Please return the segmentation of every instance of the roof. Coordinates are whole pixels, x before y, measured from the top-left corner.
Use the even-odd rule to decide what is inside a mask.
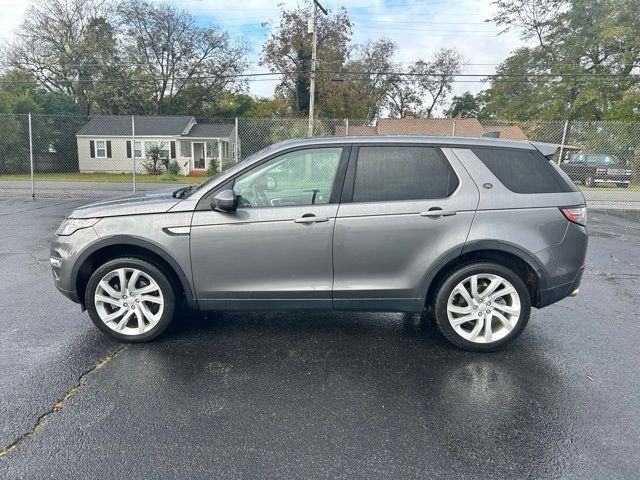
[[[199,123],[191,116],[141,116],[134,116],[136,136],[166,136],[208,138],[226,138],[231,136],[234,128],[234,124],[216,123]],[[102,136],[106,137],[119,136],[130,136],[132,132],[132,125],[131,116],[118,115],[114,116],[100,116],[92,117],[76,134],[82,136]]]
[[[235,124],[222,124],[224,123],[212,124],[197,123],[192,126],[186,136],[191,137],[221,138],[226,138],[231,136],[235,127]]]
[[[377,128],[374,126],[362,125],[364,126],[349,126],[347,131],[347,125],[337,125],[335,129],[335,135],[339,135],[341,136],[348,135],[377,135]]]
[[[419,118],[412,117],[408,118],[382,118],[378,119],[377,131],[379,135],[392,135],[396,134],[409,135],[439,135],[446,136],[451,135],[473,137],[475,136],[480,137],[485,133],[485,129],[476,118]]]
[[[501,126],[484,126],[485,133],[491,133],[495,132],[498,133],[498,138],[502,138],[516,140],[529,140],[524,132],[519,126],[515,125],[503,125]]]
[[[134,116],[136,135],[145,136],[172,136],[181,135],[187,130],[191,123],[195,123],[194,117],[188,116]],[[127,136],[132,134],[132,125],[131,116],[121,115],[114,116],[100,116],[92,117],[77,133],[77,135],[104,136]]]

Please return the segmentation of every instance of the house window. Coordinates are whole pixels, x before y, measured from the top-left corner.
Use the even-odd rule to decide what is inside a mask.
[[[142,155],[143,149],[143,141],[136,140],[135,143],[135,151],[134,153],[135,157],[140,158],[144,155]]]
[[[229,143],[225,141],[223,141],[222,144],[222,155],[225,159],[229,158]]]
[[[183,157],[188,158],[186,157],[191,157],[191,143],[188,141],[180,141],[180,156]]]
[[[106,140],[96,140],[95,143],[96,153],[96,157],[99,158],[107,158],[107,153]]]
[[[170,147],[169,142],[159,142],[159,146],[161,150],[160,154],[160,158],[169,159],[170,157]]]

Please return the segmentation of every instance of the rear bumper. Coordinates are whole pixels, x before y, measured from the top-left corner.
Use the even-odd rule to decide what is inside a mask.
[[[588,238],[586,227],[573,223],[569,223],[562,242],[552,247],[537,252],[536,257],[542,267],[539,290],[534,303],[535,307],[542,308],[558,301],[568,296],[579,287],[584,270]]]
[[[629,178],[620,179],[604,178],[597,178],[593,179],[594,183],[603,183],[622,184],[629,184],[631,183]]]
[[[572,294],[575,290],[579,288],[584,270],[584,267],[580,267],[575,276],[574,280],[570,282],[539,291],[538,308],[542,308],[552,304]]]

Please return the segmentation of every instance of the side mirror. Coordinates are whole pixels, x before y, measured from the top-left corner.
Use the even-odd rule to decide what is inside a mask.
[[[221,192],[216,195],[211,202],[211,206],[214,210],[227,213],[232,212],[236,210],[238,206],[238,199],[236,194],[233,189],[229,189]]]

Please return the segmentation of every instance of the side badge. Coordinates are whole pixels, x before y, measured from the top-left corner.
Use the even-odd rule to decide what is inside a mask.
[[[491,189],[493,186],[493,184],[491,183],[484,183],[483,186],[483,188],[487,189]]]

